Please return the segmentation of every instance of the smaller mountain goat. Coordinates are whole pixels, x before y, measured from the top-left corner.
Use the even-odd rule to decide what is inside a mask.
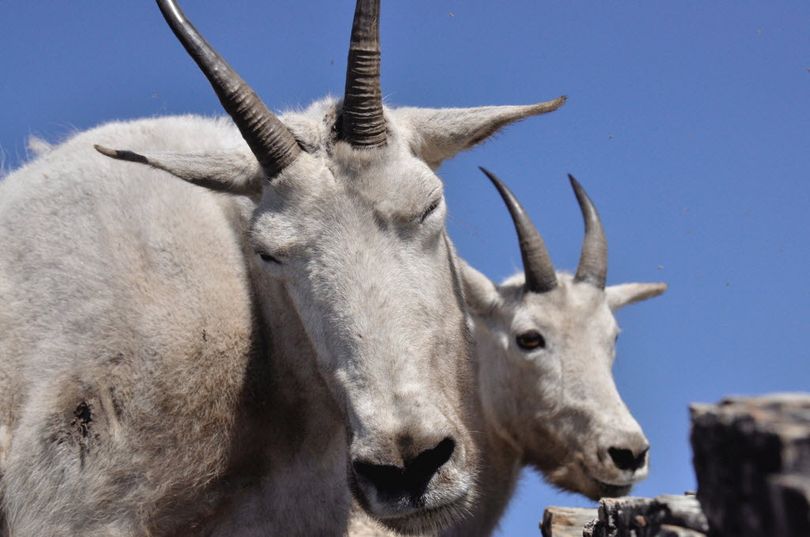
[[[542,238],[515,196],[496,176],[481,168],[498,190],[512,216],[520,243],[525,272],[512,276],[499,286],[466,263],[462,268],[467,305],[472,312],[476,345],[479,403],[485,422],[480,438],[483,470],[479,478],[480,496],[470,518],[441,534],[462,536],[489,535],[494,530],[515,488],[522,467],[536,467],[555,486],[593,498],[627,494],[634,483],[647,476],[649,443],[617,392],[611,371],[619,329],[612,313],[623,306],[662,294],[666,289],[665,283],[632,283],[606,287],[607,245],[598,213],[581,185],[573,177],[569,177],[585,222],[585,239],[576,275],[555,272]],[[383,529],[359,515],[354,518],[351,535],[356,537],[387,534]]]

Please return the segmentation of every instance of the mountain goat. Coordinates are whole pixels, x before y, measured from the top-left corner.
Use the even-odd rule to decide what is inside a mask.
[[[513,276],[499,286],[469,265],[462,266],[467,303],[473,313],[477,369],[477,403],[486,423],[478,440],[481,453],[480,494],[470,517],[439,534],[468,537],[492,534],[512,495],[523,466],[537,468],[553,485],[595,499],[626,494],[634,483],[646,477],[649,445],[642,431],[619,396],[611,372],[619,329],[612,312],[628,304],[656,296],[667,290],[664,283],[634,283],[606,286],[607,244],[598,213],[582,186],[570,175],[570,180],[584,219],[586,231],[580,262],[575,275],[555,272],[542,238],[515,196],[495,175],[485,171],[502,197],[512,217],[520,243],[524,272]],[[390,534],[359,512],[352,520],[351,537],[363,537]]]
[[[564,98],[534,105],[451,109],[389,109],[382,104],[379,76],[378,0],[357,0],[343,100],[318,101],[305,111],[277,117],[189,23],[174,0],[156,0],[168,24],[209,81],[232,121],[194,117],[168,117],[109,124],[77,135],[9,175],[0,187],[0,497],[10,535],[339,535],[344,532],[353,496],[372,517],[399,531],[416,532],[443,528],[457,521],[475,499],[478,453],[472,438],[476,416],[472,387],[471,338],[465,316],[459,265],[446,231],[443,185],[433,171],[443,161],[472,146],[513,121],[558,109]]]

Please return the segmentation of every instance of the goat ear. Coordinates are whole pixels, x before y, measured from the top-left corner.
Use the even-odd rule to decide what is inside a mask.
[[[499,299],[499,295],[495,284],[488,278],[480,272],[463,261],[461,263],[461,274],[464,287],[465,301],[468,308],[471,312],[478,314],[486,314],[490,312],[497,303]]]
[[[657,282],[659,283],[630,283],[610,286],[605,289],[607,296],[608,304],[611,310],[616,310],[626,305],[641,301],[661,295],[667,290],[667,283]]]
[[[138,153],[127,150],[116,150],[95,144],[95,149],[101,154],[111,158],[150,166],[167,172],[183,180],[217,191],[243,195],[257,194],[261,192],[263,174],[256,158],[248,151],[235,150],[230,152],[196,154],[192,153],[185,154],[166,152]]]
[[[393,110],[400,120],[408,126],[411,132],[411,145],[416,155],[423,159],[434,170],[440,166],[443,161],[482,142],[507,125],[532,116],[554,111],[566,102],[565,96],[553,100],[530,105],[516,106],[492,106],[472,108],[447,108],[443,109],[403,108]]]

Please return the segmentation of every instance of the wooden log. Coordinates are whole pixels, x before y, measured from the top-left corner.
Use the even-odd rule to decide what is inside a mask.
[[[664,495],[654,498],[605,498],[600,501],[599,514],[599,523],[605,526],[605,535],[609,537],[659,537],[662,526],[677,527],[702,534],[708,531],[708,525],[696,497],[689,495]],[[599,536],[596,531],[594,537]]]
[[[583,528],[590,522],[596,519],[598,514],[596,509],[581,508],[549,507],[544,511],[543,520],[540,527],[543,537],[583,537]]]
[[[625,497],[619,498],[602,498],[598,510],[571,510],[564,508],[550,508],[546,510],[542,527],[543,537],[705,537],[708,526],[695,495],[675,496],[671,494],[654,498]],[[575,516],[568,511],[576,511]]]
[[[708,523],[697,497],[693,494],[686,494],[684,495],[664,495],[656,497],[655,500],[662,508],[664,512],[662,523],[670,527],[679,527],[703,534],[708,532],[709,528]]]

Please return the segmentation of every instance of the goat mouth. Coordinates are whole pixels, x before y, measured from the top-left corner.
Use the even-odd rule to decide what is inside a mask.
[[[403,509],[402,514],[394,512],[385,514],[375,513],[366,496],[355,477],[351,475],[349,481],[349,488],[355,500],[369,516],[382,525],[400,534],[409,535],[432,533],[443,530],[455,524],[469,514],[471,505],[473,501],[473,494],[468,491],[462,493],[440,505],[427,506],[421,499],[412,500],[410,508]]]
[[[417,511],[410,512],[401,516],[397,516],[382,518],[375,518],[379,523],[401,534],[408,535],[419,535],[443,530],[457,523],[469,513],[470,502],[469,495],[465,495],[448,503],[434,507],[424,507]]]
[[[588,487],[594,492],[585,494],[591,499],[598,500],[603,497],[617,497],[626,496],[631,490],[635,483],[635,481],[617,483],[604,481],[594,477],[592,472],[582,462],[580,465],[582,472],[591,483],[592,487]]]
[[[593,479],[598,488],[600,497],[620,497],[629,494],[634,484],[629,484],[617,485]]]

